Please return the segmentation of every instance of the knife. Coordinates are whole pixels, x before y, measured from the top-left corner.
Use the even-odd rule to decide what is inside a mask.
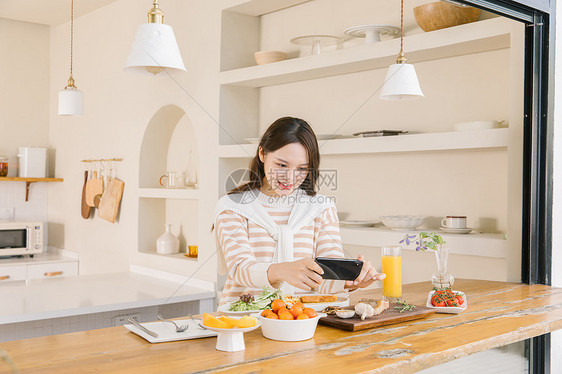
[[[148,329],[142,325],[136,320],[132,318],[129,318],[128,321],[146,333],[155,338],[158,338],[159,336],[158,334]]]

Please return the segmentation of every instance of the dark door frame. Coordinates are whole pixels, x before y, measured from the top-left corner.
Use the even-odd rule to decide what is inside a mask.
[[[522,256],[521,281],[530,284],[551,284],[552,236],[552,186],[554,85],[555,7],[556,0],[458,0],[464,3],[520,21],[526,25],[525,38],[524,126],[523,173],[522,236],[521,250]],[[526,350],[529,356],[531,373],[550,373],[550,334],[545,334],[526,342]]]

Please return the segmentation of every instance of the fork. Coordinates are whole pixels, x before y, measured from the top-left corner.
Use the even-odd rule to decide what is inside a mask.
[[[178,333],[183,332],[187,330],[189,326],[189,324],[186,324],[181,326],[177,325],[174,321],[170,320],[167,320],[162,317],[161,314],[158,314],[157,316],[159,320],[160,320],[163,322],[171,323],[175,326],[177,334]]]
[[[198,325],[199,329],[203,329],[206,330],[208,329],[204,326],[190,314],[188,314],[188,317],[194,322]]]

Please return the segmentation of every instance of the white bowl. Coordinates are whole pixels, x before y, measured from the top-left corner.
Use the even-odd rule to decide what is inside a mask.
[[[396,215],[394,216],[384,216],[380,217],[384,225],[394,230],[411,230],[415,229],[423,223],[426,217],[424,216],[402,215]]]
[[[466,131],[481,130],[499,128],[499,122],[494,120],[486,120],[484,121],[474,121],[458,123],[454,124],[455,131]]]
[[[319,319],[327,315],[324,313],[317,313],[317,317],[313,318],[301,320],[279,320],[266,318],[256,313],[255,315],[261,323],[261,328],[263,336],[271,340],[284,341],[301,341],[311,339],[314,335]]]

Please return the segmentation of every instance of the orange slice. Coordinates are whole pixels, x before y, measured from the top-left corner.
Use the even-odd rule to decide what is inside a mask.
[[[225,323],[231,327],[242,328],[247,328],[252,327],[256,325],[256,319],[253,317],[249,316],[245,316],[239,319],[231,318],[226,316],[222,316],[221,315],[220,320]]]
[[[228,328],[232,328],[232,326],[230,326],[222,320],[218,319],[210,314],[204,313],[203,320],[203,325],[210,327],[217,328],[223,328],[227,329]]]

